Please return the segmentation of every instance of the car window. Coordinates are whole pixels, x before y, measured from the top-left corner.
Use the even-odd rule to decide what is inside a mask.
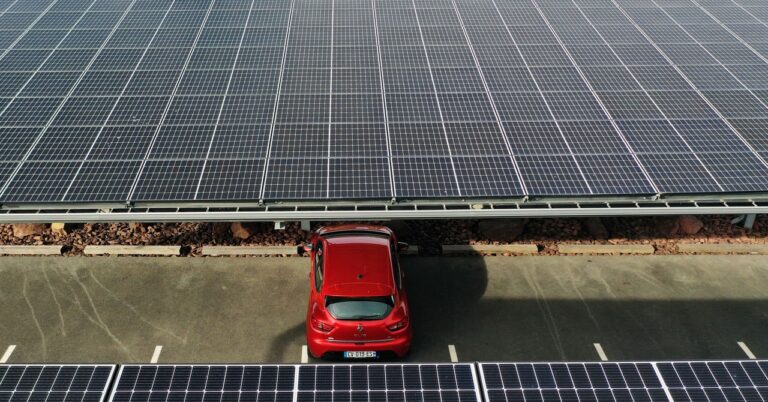
[[[391,258],[392,262],[393,272],[395,283],[398,289],[401,289],[402,281],[402,277],[400,272],[400,268],[398,259],[397,244],[393,242],[390,244],[391,254]]]
[[[357,298],[335,297],[329,295],[326,299],[326,306],[330,314],[335,318],[341,320],[376,320],[384,318],[390,313],[394,306],[394,300],[392,296]]]
[[[322,243],[318,242],[315,251],[314,257],[315,275],[314,273],[315,285],[316,291],[320,291],[321,287],[322,287],[324,271],[323,270],[323,256]]]

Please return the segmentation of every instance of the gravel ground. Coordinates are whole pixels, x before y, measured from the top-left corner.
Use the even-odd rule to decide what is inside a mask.
[[[537,244],[544,255],[556,254],[556,244],[562,243],[605,244],[650,244],[655,246],[657,254],[676,254],[676,243],[680,241],[707,243],[768,243],[768,216],[759,216],[751,232],[730,223],[732,216],[700,216],[703,227],[698,233],[690,235],[671,232],[677,217],[656,218],[644,217],[605,218],[601,220],[607,235],[596,238],[584,219],[534,219],[526,221],[510,221],[522,231],[512,241],[493,241],[488,237],[477,220],[402,221],[391,222],[401,240],[420,246],[422,254],[438,254],[440,244],[488,244],[506,242]],[[130,245],[182,245],[185,255],[198,255],[202,245],[297,245],[308,238],[308,233],[301,230],[298,224],[288,224],[285,230],[273,230],[273,223],[244,223],[245,227],[252,235],[246,239],[235,238],[231,232],[229,223],[92,224],[66,225],[66,233],[55,233],[46,225],[41,234],[19,238],[13,237],[13,225],[0,225],[0,244],[64,244],[67,255],[81,254],[85,245],[125,244]],[[313,223],[313,229],[325,223]]]

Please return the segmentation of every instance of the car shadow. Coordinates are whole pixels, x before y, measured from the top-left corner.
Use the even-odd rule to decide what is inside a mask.
[[[510,277],[490,279],[485,260],[480,257],[454,257],[450,259],[432,258],[404,259],[414,335],[409,361],[443,362],[449,360],[448,345],[456,345],[459,361],[593,361],[599,358],[592,343],[601,343],[611,360],[730,359],[743,359],[745,356],[736,343],[745,340],[757,354],[768,352],[768,339],[765,335],[768,327],[768,298],[733,294],[703,296],[684,287],[650,283],[638,276],[628,276],[625,281],[604,282],[605,289],[594,290],[603,282],[570,282],[564,269],[560,275],[554,266],[551,276],[531,276],[524,265],[508,267],[516,272]],[[624,297],[622,288],[636,290],[661,285],[661,295],[647,298]],[[709,284],[690,284],[692,290]]]
[[[462,333],[467,314],[474,310],[483,297],[488,286],[488,273],[484,259],[478,256],[458,258],[459,264],[452,258],[450,266],[446,266],[446,259],[437,257],[403,258],[402,263],[406,278],[406,288],[408,292],[414,338],[407,360],[418,361],[444,361],[448,360],[447,345],[457,343],[456,335]]]
[[[411,351],[404,361],[419,362],[449,362],[448,345],[456,345],[459,361],[593,361],[599,359],[592,343],[600,343],[611,360],[728,359],[745,358],[736,342],[745,341],[759,357],[768,353],[768,299],[763,292],[738,294],[733,290],[708,294],[701,290],[717,285],[692,279],[690,285],[663,281],[666,275],[659,275],[660,282],[631,273],[621,280],[614,276],[603,277],[599,272],[573,278],[567,276],[568,269],[554,266],[545,270],[530,270],[524,259],[505,268],[511,270],[507,275],[495,268],[491,278],[485,258],[479,257],[404,257],[401,261],[405,273],[414,335]],[[275,337],[270,347],[270,361],[286,361],[284,357],[304,343],[304,322]],[[643,294],[644,287],[650,289],[645,297],[630,297],[629,294]]]

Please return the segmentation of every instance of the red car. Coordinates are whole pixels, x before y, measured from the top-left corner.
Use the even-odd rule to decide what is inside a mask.
[[[393,232],[386,227],[362,225],[340,225],[320,229],[313,234],[309,245],[300,246],[300,252],[308,252],[311,258],[310,293],[306,323],[307,342],[310,353],[316,358],[339,356],[349,359],[361,358],[366,359],[377,358],[387,353],[402,357],[408,353],[412,339],[407,298],[403,283],[404,277],[398,261],[398,251],[408,246],[403,243],[398,243]]]

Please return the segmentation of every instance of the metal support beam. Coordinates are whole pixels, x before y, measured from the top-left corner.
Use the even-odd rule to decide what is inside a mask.
[[[747,214],[745,218],[744,224],[744,228],[749,229],[747,230],[752,230],[756,219],[757,214]]]
[[[311,221],[309,220],[301,220],[300,223],[301,230],[309,232],[311,229]]]
[[[726,201],[687,202],[683,201],[631,202],[575,202],[531,202],[483,203],[483,208],[476,208],[477,203],[465,202],[397,205],[381,204],[280,205],[257,207],[181,207],[171,208],[167,206],[100,210],[92,209],[16,209],[0,210],[0,223],[46,223],[55,222],[78,223],[118,222],[226,222],[273,221],[277,229],[285,228],[285,222],[308,221],[371,221],[394,220],[523,218],[583,217],[657,216],[670,215],[745,215],[768,214],[768,202],[740,201],[736,202]]]
[[[745,214],[736,217],[730,221],[733,224],[739,224],[743,227],[748,230],[752,230],[756,219],[757,214]]]

